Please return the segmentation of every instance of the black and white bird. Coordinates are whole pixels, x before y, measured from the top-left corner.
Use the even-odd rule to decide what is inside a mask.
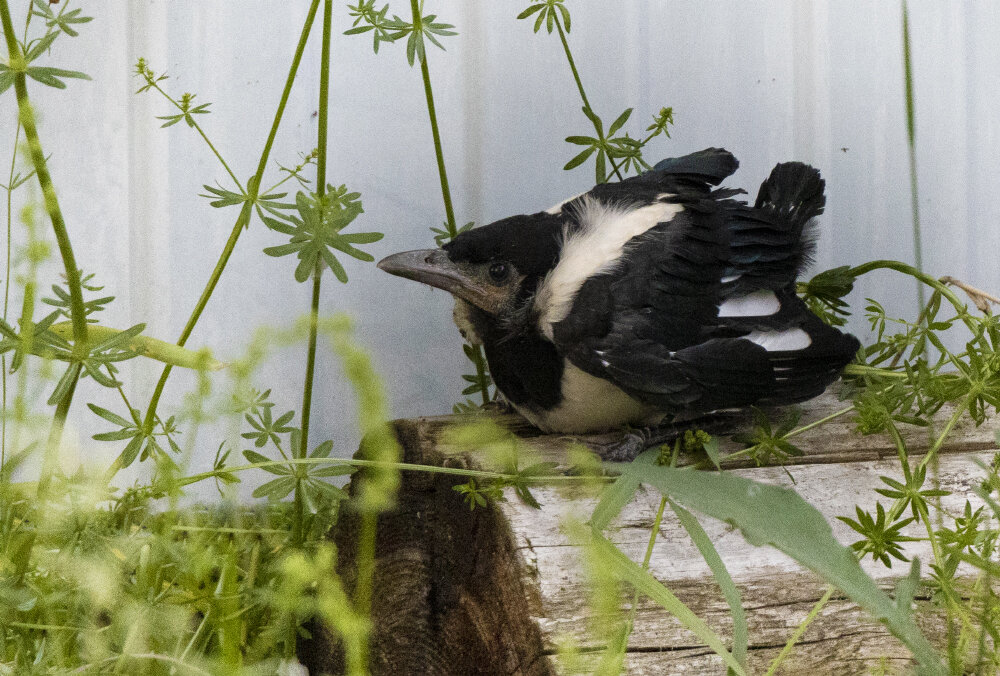
[[[814,247],[813,219],[824,211],[824,183],[816,169],[796,161],[777,165],[762,186],[752,207],[736,197],[746,191],[716,187],[737,169],[738,161],[726,150],[713,148],[662,161],[649,172],[620,182],[606,183],[536,214],[515,216],[465,232],[440,249],[404,252],[384,258],[378,265],[382,270],[448,291],[456,298],[454,320],[467,340],[483,345],[496,388],[519,413],[544,432],[583,434],[630,426],[649,426],[726,409],[800,402],[821,394],[860,348],[858,341],[819,320],[795,294],[796,277],[810,260]]]

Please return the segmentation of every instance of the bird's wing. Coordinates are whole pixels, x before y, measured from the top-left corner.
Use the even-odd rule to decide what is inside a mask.
[[[652,171],[617,182],[599,184],[590,191],[563,201],[550,208],[547,213],[565,216],[572,223],[577,220],[578,212],[587,201],[596,201],[608,204],[648,204],[654,202],[663,194],[705,194],[735,172],[739,165],[738,160],[726,150],[717,148],[709,148],[678,158],[668,158],[657,163]],[[727,194],[738,194],[744,191],[734,190]]]
[[[819,394],[857,350],[857,341],[820,322],[794,294],[794,278],[809,253],[810,242],[802,236],[805,225],[823,208],[822,183],[816,171],[802,165],[780,165],[764,185],[753,208],[731,198],[736,191],[712,189],[684,157],[662,171],[644,175],[645,184],[670,184],[673,167],[685,171],[684,184],[671,186],[677,191],[651,204],[634,201],[616,209],[607,207],[613,188],[604,188],[599,203],[592,194],[576,210],[580,229],[570,232],[558,265],[540,287],[540,329],[574,365],[593,375],[606,378],[639,399],[669,409],[687,408],[706,410],[765,402],[781,403],[806,399]],[[614,259],[589,259],[590,269],[583,269],[588,252],[607,253],[605,226],[616,232],[637,233],[620,246]]]

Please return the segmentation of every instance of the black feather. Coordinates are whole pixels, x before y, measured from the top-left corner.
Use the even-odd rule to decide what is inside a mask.
[[[824,182],[816,169],[801,163],[794,162],[776,165],[769,178],[761,185],[754,207],[742,206],[731,209],[731,250],[727,275],[740,275],[740,279],[725,289],[725,296],[741,295],[760,289],[779,290],[791,284],[804,267],[811,261],[815,245],[809,226],[811,220],[822,213],[825,205]]]
[[[707,149],[677,158],[667,158],[654,165],[654,171],[662,172],[674,176],[683,176],[695,181],[703,182],[714,186],[720,183],[735,172],[739,166],[738,160],[726,150],[717,148],[707,148]]]
[[[797,162],[777,165],[760,189],[753,207],[734,198],[744,191],[716,187],[738,167],[738,161],[726,150],[711,148],[683,157],[664,159],[649,172],[620,182],[600,184],[555,212],[513,217],[462,234],[445,247],[452,260],[478,264],[496,260],[511,261],[524,278],[513,307],[501,318],[481,313],[477,323],[495,384],[514,405],[545,425],[545,414],[567,401],[563,388],[566,362],[595,377],[609,381],[631,397],[666,414],[698,412],[757,404],[785,404],[804,400],[821,393],[859,349],[859,341],[821,322],[795,294],[795,279],[813,253],[810,222],[824,210],[824,182],[816,169]],[[543,331],[536,321],[540,315],[538,286],[558,263],[563,239],[579,234],[591,200],[627,211],[660,202],[679,204],[684,208],[626,243],[619,258],[581,282],[564,317]],[[774,292],[779,311],[759,317],[719,317],[719,308],[726,300],[761,290]],[[807,348],[772,352],[746,338],[752,331],[778,332],[798,329],[805,332],[811,341]],[[585,420],[571,423],[577,429],[587,429]]]

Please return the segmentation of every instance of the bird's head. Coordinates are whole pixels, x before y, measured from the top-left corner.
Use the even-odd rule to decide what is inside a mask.
[[[520,314],[529,301],[539,282],[555,264],[558,256],[562,220],[555,215],[544,213],[507,218],[460,234],[442,248],[402,252],[388,256],[378,263],[379,268],[391,274],[420,282],[449,292],[457,299],[469,304],[485,315],[484,319],[498,324],[510,324],[512,318]]]

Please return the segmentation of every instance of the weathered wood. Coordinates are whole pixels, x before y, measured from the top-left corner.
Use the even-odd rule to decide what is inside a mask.
[[[501,504],[470,512],[452,487],[465,479],[407,472],[398,510],[380,523],[374,649],[377,673],[549,673],[560,665],[550,656],[561,642],[570,638],[585,651],[582,660],[593,662],[597,645],[587,625],[591,617],[580,549],[561,528],[568,519],[587,520],[597,501],[593,491],[540,486],[532,491],[544,508],[534,510],[509,493]],[[812,429],[794,439],[805,455],[789,459],[787,467],[737,467],[733,473],[767,483],[792,486],[829,519],[835,536],[846,545],[859,537],[834,516],[853,515],[855,503],[871,510],[880,475],[899,476],[895,446],[881,436],[861,437],[849,414]],[[703,525],[742,592],[750,626],[749,664],[755,671],[767,666],[825,590],[823,582],[775,549],[751,547],[731,526],[703,517]],[[906,670],[910,653],[880,625],[843,597],[834,597],[810,626],[780,673],[842,674],[863,672],[880,664]],[[625,665],[629,674],[722,673],[721,661],[672,617],[648,600],[640,600]],[[650,571],[722,636],[731,636],[730,613],[704,561],[668,509],[653,549]],[[961,423],[941,450],[937,479],[952,493],[941,501],[946,514],[959,515],[967,499],[978,505],[973,489],[984,474],[976,462],[990,462],[997,423],[991,420],[980,428]],[[396,422],[408,462],[482,466],[487,460],[451,447],[443,432],[457,417],[445,416]],[[635,561],[643,558],[660,497],[654,490],[642,490],[612,523],[605,535]],[[566,466],[570,439],[540,435],[515,416],[493,416],[520,436],[528,450]],[[828,395],[807,405],[800,425],[827,416],[847,405]],[[341,549],[341,572],[350,576],[351,519],[342,519],[335,537]],[[898,563],[891,571],[868,560],[863,565],[887,590],[907,567]],[[912,455],[928,448],[929,430],[911,427],[904,432]],[[929,611],[919,614],[927,636],[938,643],[943,635],[942,619]],[[926,542],[909,543],[906,552],[926,563],[933,558]],[[725,441],[723,451],[737,450],[737,445]],[[952,411],[943,409],[937,418],[946,420]],[[923,533],[912,525],[910,535]]]
[[[371,669],[373,674],[398,675],[501,674],[513,676],[543,676],[551,673],[538,627],[530,620],[540,606],[537,588],[525,585],[524,565],[507,521],[497,504],[472,511],[462,501],[461,495],[452,489],[461,477],[404,471],[396,508],[378,519],[372,622]],[[344,672],[343,656],[336,637],[323,625],[311,625],[312,640],[300,642],[299,657],[311,674],[339,674]],[[420,421],[396,421],[397,436],[403,448],[403,462],[468,468],[467,459],[446,457],[424,443]],[[332,536],[338,548],[338,571],[351,594],[355,581],[354,557],[359,521],[355,513],[344,511]]]

